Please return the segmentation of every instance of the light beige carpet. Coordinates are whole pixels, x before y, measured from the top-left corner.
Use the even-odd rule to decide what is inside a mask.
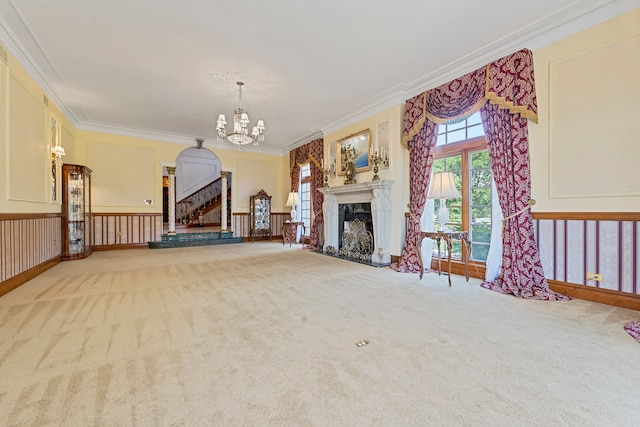
[[[640,345],[623,330],[625,322],[637,319],[638,312],[577,300],[566,302],[525,301],[479,288],[479,281],[454,276],[453,286],[448,288],[446,276],[403,274],[353,263],[268,241],[234,245],[176,249],[99,252],[85,260],[64,262],[0,298],[0,425],[131,426],[590,426],[638,425],[640,418]],[[370,343],[358,348],[361,339]]]

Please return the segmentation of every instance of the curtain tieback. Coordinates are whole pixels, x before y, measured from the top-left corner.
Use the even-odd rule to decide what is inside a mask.
[[[504,237],[504,229],[506,221],[511,219],[517,216],[530,209],[531,209],[532,206],[536,204],[536,203],[535,199],[530,199],[525,207],[515,213],[504,218],[503,217],[502,224],[502,237]]]

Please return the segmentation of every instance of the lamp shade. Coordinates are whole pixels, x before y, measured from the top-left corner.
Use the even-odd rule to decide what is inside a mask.
[[[52,154],[59,158],[62,156],[66,155],[64,148],[61,146],[57,145],[52,148]]]
[[[286,206],[297,206],[299,203],[299,197],[297,192],[290,192],[288,198],[287,203],[286,201]]]
[[[450,172],[439,172],[433,174],[431,186],[428,197],[430,199],[439,199],[460,198],[461,196],[455,185],[453,174]]]

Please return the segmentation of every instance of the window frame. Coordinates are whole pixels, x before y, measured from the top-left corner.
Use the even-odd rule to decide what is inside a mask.
[[[311,225],[313,217],[313,210],[311,200],[311,196],[312,175],[310,167],[310,162],[300,166],[299,196],[300,194],[300,206],[299,219],[301,222],[305,222],[305,227],[303,227],[304,232],[301,232],[301,237],[310,237]],[[304,184],[308,184],[309,188],[309,197],[305,200],[302,196],[302,190]],[[304,202],[308,203],[308,208],[309,216],[308,220],[309,224],[307,225],[303,216],[303,212],[305,211],[305,207],[303,205]],[[303,171],[306,166],[309,170],[309,174],[303,177]]]
[[[467,140],[436,146],[434,154],[434,160],[446,157],[461,155],[461,177],[462,187],[460,192],[462,197],[461,230],[471,233],[470,212],[471,195],[470,180],[470,170],[471,164],[470,154],[476,152],[488,149],[485,136],[479,136]],[[462,245],[462,258],[452,258],[452,262],[462,263],[462,259],[465,259],[467,250],[465,245]],[[486,261],[478,260],[469,260],[476,265],[486,265]],[[432,267],[437,269],[437,258],[432,261]],[[436,263],[436,267],[433,267],[434,262]]]

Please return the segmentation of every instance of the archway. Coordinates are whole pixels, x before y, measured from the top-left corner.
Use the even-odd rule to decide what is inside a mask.
[[[222,167],[221,162],[217,155],[208,149],[204,148],[189,147],[180,152],[176,158],[175,182],[176,204],[176,224],[189,226],[220,225],[220,208],[215,211],[214,203],[217,196],[218,207],[220,200],[220,182]],[[168,172],[163,167],[163,222],[168,222]]]

